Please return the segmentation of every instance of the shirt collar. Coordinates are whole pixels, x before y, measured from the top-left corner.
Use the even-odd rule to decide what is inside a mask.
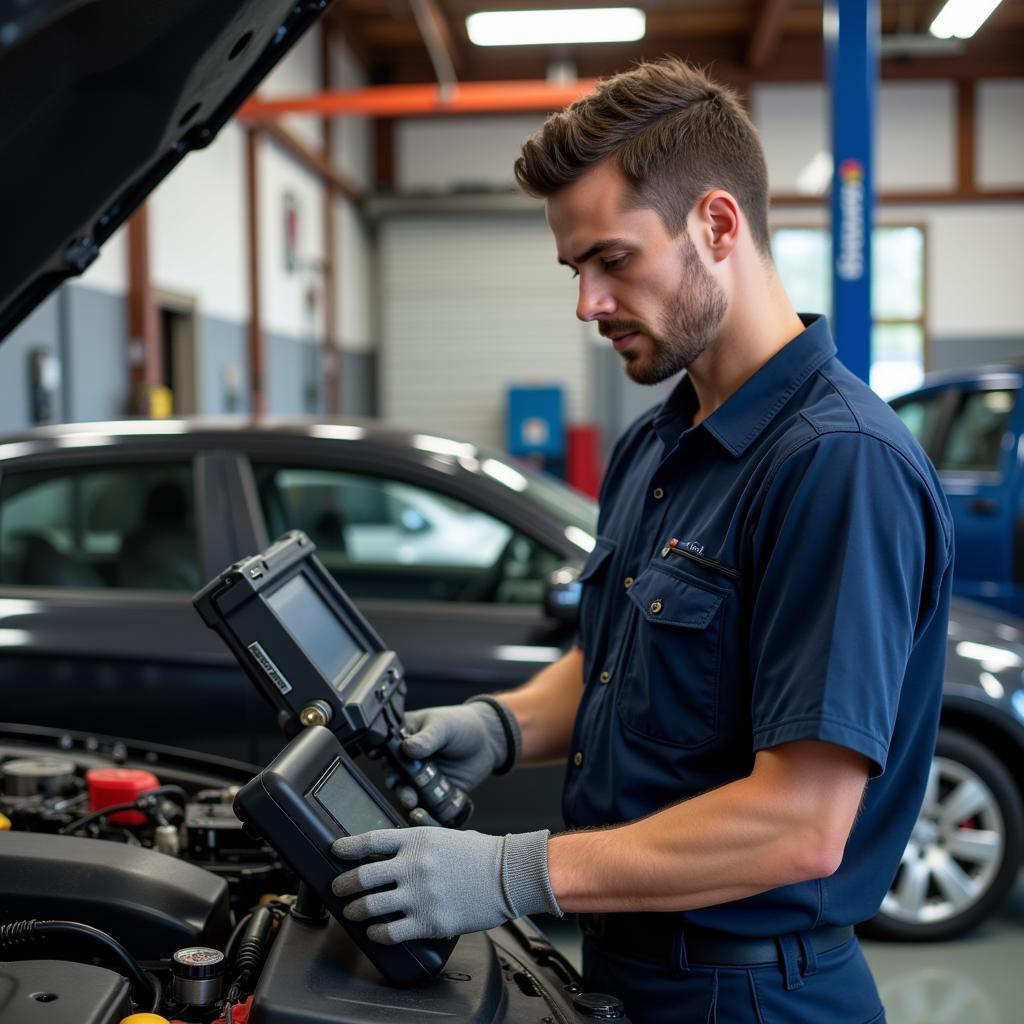
[[[837,353],[825,316],[800,314],[805,329],[788,343],[746,381],[725,402],[700,424],[734,456],[740,456],[765,428],[783,406],[808,377]],[[690,428],[699,405],[690,378],[685,375],[663,404],[653,422],[653,427],[667,449],[674,447],[681,433]]]

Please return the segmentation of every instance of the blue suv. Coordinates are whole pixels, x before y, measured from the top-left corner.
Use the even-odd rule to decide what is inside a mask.
[[[953,590],[959,595],[995,606],[1024,618],[1024,468],[1021,441],[1024,431],[1024,404],[1021,400],[1024,367],[991,366],[973,370],[928,375],[922,388],[893,400],[892,406],[915,435],[937,467],[955,523],[956,543]]]

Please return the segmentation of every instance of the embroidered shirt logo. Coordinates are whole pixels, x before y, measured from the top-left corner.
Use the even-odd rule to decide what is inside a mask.
[[[704,545],[696,541],[688,540],[680,540],[676,538],[671,538],[668,543],[670,547],[675,547],[684,549],[699,555],[703,555],[704,551]]]

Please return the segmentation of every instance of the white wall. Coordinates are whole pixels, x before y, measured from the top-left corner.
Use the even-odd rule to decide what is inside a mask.
[[[980,82],[976,94],[976,110],[978,125],[976,142],[977,176],[979,187],[986,188],[1020,187],[1024,176],[1024,80],[994,80]]]
[[[335,205],[335,235],[339,241],[336,257],[336,287],[339,313],[338,334],[341,347],[347,350],[367,352],[377,348],[377,318],[375,314],[375,242],[367,225],[359,219],[352,204],[343,202]]]
[[[261,98],[285,97],[319,92],[322,88],[321,53],[321,24],[316,24],[303,35],[288,54],[259,87],[258,94]],[[288,129],[301,137],[304,142],[318,150],[322,147],[322,136],[319,119],[313,116],[295,114],[282,118],[281,123]]]
[[[875,184],[879,191],[948,191],[954,187],[956,174],[955,89],[951,82],[886,82],[879,89],[876,113],[876,151]],[[800,192],[799,175],[819,152],[831,152],[827,88],[820,84],[758,85],[751,93],[751,113],[762,135],[773,192],[791,193]]]
[[[395,141],[396,187],[399,191],[440,190],[469,185],[491,188],[512,187],[514,183],[512,168],[523,141],[542,126],[544,117],[538,116],[438,118],[399,121],[396,125]]]
[[[361,189],[369,189],[373,183],[372,164],[374,155],[371,120],[365,117],[347,117],[334,120],[334,144],[331,163],[346,177]],[[333,40],[331,46],[331,80],[333,89],[342,90],[362,88],[367,84],[367,77],[347,47],[341,40]]]
[[[260,204],[262,315],[264,330],[269,333],[306,338],[323,333],[323,187],[318,177],[306,170],[271,140],[267,140],[260,151]],[[294,197],[298,213],[298,230],[297,237],[298,269],[291,273],[287,272],[285,257],[285,196],[290,193]],[[315,294],[315,303],[311,306],[307,298]]]
[[[374,313],[374,264],[375,242],[370,229],[361,219],[352,203],[342,198],[335,203],[335,236],[337,240],[335,286],[339,313],[338,334],[342,348],[368,352],[376,347],[376,319]],[[350,181],[360,189],[372,189],[374,152],[371,120],[365,118],[345,117],[334,121],[332,164]],[[331,45],[331,82],[334,89],[355,89],[367,85],[366,76],[346,46],[336,39]]]
[[[188,155],[154,192],[149,202],[152,282],[157,288],[194,297],[200,313],[243,322],[249,320],[247,208],[245,177],[245,131],[231,120],[207,149]]]

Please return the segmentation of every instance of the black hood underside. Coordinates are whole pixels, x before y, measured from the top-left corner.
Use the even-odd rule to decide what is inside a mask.
[[[329,4],[327,0],[0,0],[0,259],[0,340],[67,278],[82,273],[97,256],[102,245],[189,151],[207,146],[227,120]]]

